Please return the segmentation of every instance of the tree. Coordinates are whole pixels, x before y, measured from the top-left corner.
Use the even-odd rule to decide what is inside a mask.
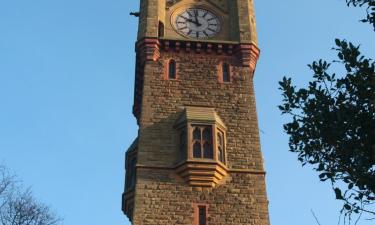
[[[375,62],[361,55],[359,48],[348,41],[336,39],[336,46],[333,50],[337,51],[338,60],[331,63],[323,60],[316,61],[307,66],[313,71],[313,81],[309,82],[308,88],[298,88],[292,84],[291,78],[284,77],[280,83],[280,89],[283,93],[283,104],[278,107],[283,114],[291,115],[292,121],[284,125],[284,129],[289,136],[289,150],[298,154],[298,159],[303,165],[310,164],[318,171],[320,180],[331,182],[336,198],[344,202],[342,212],[350,220],[353,213],[360,215],[367,213],[375,217],[375,212],[365,209],[370,205],[375,203]],[[344,72],[340,76],[330,72],[332,64],[344,66]]]
[[[344,225],[347,219],[351,223],[353,213],[358,215],[356,225],[363,213],[370,214],[375,220],[375,209],[368,210],[367,207],[375,203],[375,80],[374,61],[360,54],[359,47],[347,41],[335,39],[336,47],[332,49],[336,51],[339,60],[329,63],[324,60],[318,60],[307,66],[313,71],[313,79],[306,88],[298,88],[292,84],[291,78],[284,77],[280,84],[280,89],[283,93],[283,104],[278,107],[282,113],[292,116],[292,121],[284,125],[285,132],[290,136],[289,141],[290,151],[297,153],[303,166],[307,164],[312,165],[315,170],[319,172],[320,181],[330,181],[337,199],[343,201],[343,207],[341,213],[344,217]],[[366,17],[360,22],[369,23],[375,29],[375,0],[345,0],[347,6],[366,7]],[[330,71],[333,63],[344,66],[344,73],[338,76]]]
[[[375,0],[345,0],[348,6],[361,7],[365,7],[366,9],[366,17],[360,21],[367,23],[365,22],[372,24],[375,31]]]
[[[43,204],[36,201],[33,196],[30,190],[23,190],[22,186],[17,182],[16,183],[15,177],[10,175],[6,167],[0,165],[0,224],[3,225],[56,225],[61,224],[62,220],[52,213],[49,207]]]

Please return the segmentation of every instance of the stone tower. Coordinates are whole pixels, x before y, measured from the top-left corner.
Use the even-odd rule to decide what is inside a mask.
[[[255,24],[253,0],[140,0],[139,26],[136,47],[135,87],[133,112],[139,126],[138,137],[126,152],[126,178],[122,209],[134,225],[224,225],[235,224],[268,225],[269,221],[265,182],[265,175],[260,145],[253,85],[253,76],[259,54]]]

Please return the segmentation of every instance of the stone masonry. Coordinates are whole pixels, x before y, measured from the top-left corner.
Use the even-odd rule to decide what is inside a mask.
[[[136,51],[137,57],[135,112],[139,127],[137,148],[136,179],[133,195],[132,225],[197,225],[194,210],[195,203],[207,205],[208,212],[207,216],[209,225],[269,225],[268,205],[265,182],[265,175],[261,151],[255,101],[253,78],[256,63],[259,53],[255,28],[254,8],[252,0],[183,0],[177,1],[159,0],[141,0],[141,13]],[[181,159],[179,148],[179,134],[174,125],[186,106],[213,107],[227,128],[226,135],[226,166],[229,170],[227,175],[216,187],[192,187],[177,175],[175,168]],[[169,14],[167,4],[203,4],[207,7],[216,2],[222,7],[229,7],[227,12],[234,15],[228,17],[228,21],[236,35],[230,35],[230,40],[217,40],[203,41],[187,40],[183,38],[169,37],[157,37],[157,21],[164,21]],[[221,82],[220,77],[220,67],[224,62],[230,65],[230,82]],[[177,64],[177,79],[169,80],[167,74],[168,63],[172,58]],[[242,50],[247,46],[250,50]]]

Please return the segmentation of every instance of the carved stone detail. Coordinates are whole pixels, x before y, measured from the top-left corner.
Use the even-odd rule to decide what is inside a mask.
[[[177,174],[185,180],[190,186],[209,187],[214,187],[219,184],[220,181],[227,175],[228,171],[227,167],[223,164],[217,161],[210,160],[212,161],[187,161],[177,166],[176,169]]]

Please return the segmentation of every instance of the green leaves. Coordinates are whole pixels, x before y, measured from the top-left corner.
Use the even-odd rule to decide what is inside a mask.
[[[353,208],[348,204],[344,204],[344,208],[347,210],[351,210]],[[358,211],[357,213],[359,213]]]
[[[334,190],[336,197],[336,199],[342,200],[343,198],[341,190],[339,188],[335,188]]]
[[[339,39],[335,39],[335,43],[339,48],[341,45],[341,40]]]
[[[347,6],[361,7],[365,7],[366,9],[366,17],[360,21],[364,23],[370,23],[373,27],[375,31],[375,0],[346,0]]]
[[[279,108],[282,114],[289,115],[291,120],[284,125],[284,130],[289,136],[289,143],[290,151],[297,153],[299,161],[304,165],[309,164],[314,166],[315,170],[319,172],[320,181],[332,181],[336,198],[344,202],[343,208],[351,213],[361,212],[366,205],[374,203],[375,193],[375,108],[375,65],[374,61],[360,54],[359,47],[345,40],[335,39],[336,47],[332,49],[337,52],[338,60],[331,63],[321,59],[308,65],[313,74],[313,78],[305,88],[300,88],[293,85],[291,78],[284,77],[279,83],[283,98],[282,103]],[[345,72],[337,75],[331,72],[333,66],[344,66]],[[347,184],[338,188],[336,184],[341,182]],[[351,207],[357,204],[362,207]]]

